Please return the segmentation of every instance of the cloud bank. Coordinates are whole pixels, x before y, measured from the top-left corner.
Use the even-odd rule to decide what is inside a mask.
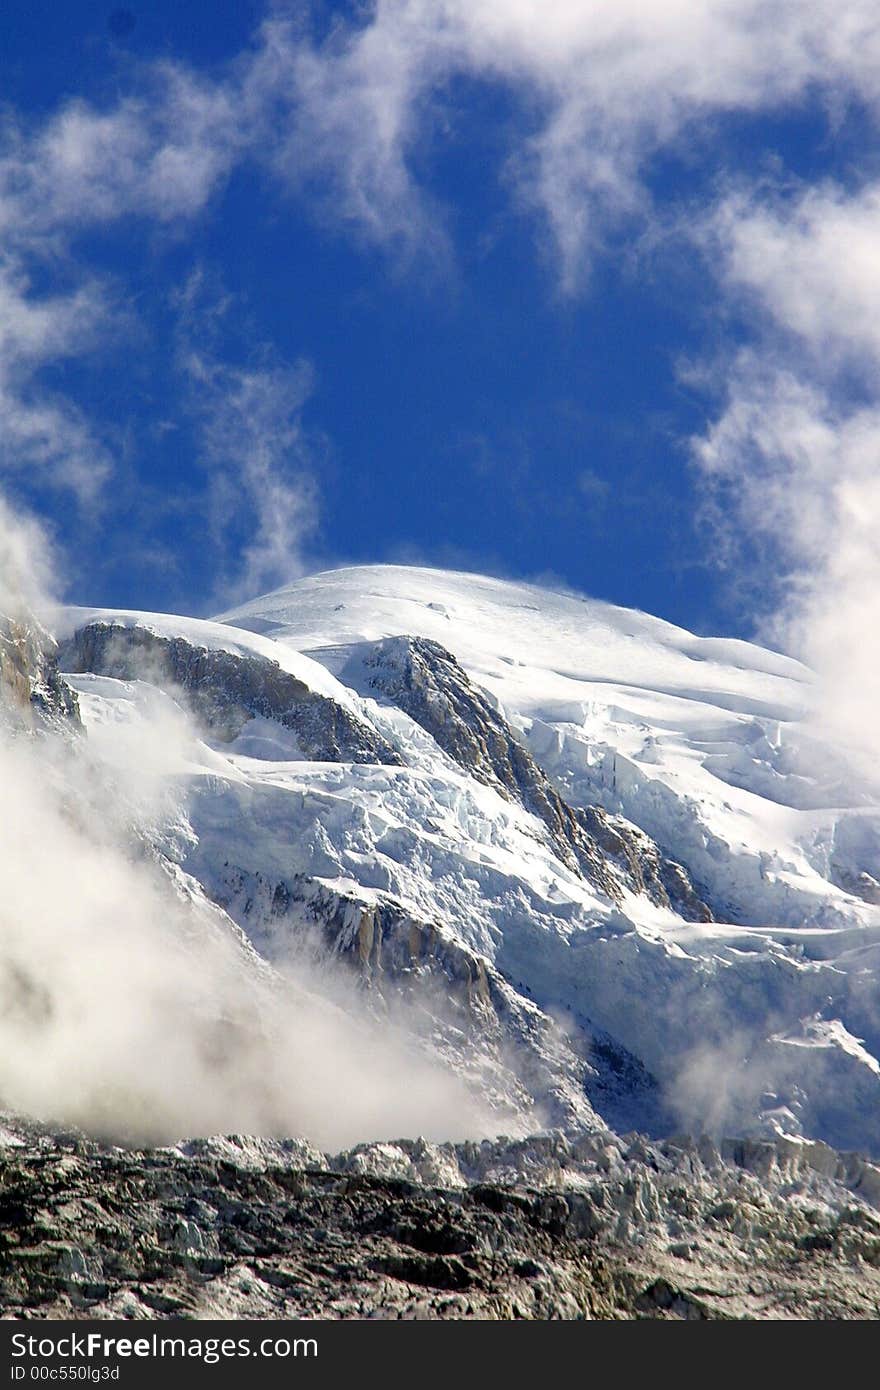
[[[713,254],[720,257],[721,288],[740,313],[750,316],[753,341],[724,362],[723,406],[718,417],[694,448],[707,483],[723,497],[728,528],[741,528],[757,545],[765,576],[776,577],[776,605],[763,613],[763,633],[803,658],[818,673],[820,703],[816,715],[823,732],[873,760],[875,774],[880,773],[880,742],[875,719],[880,696],[880,423],[880,258],[880,187],[870,183],[851,193],[831,183],[761,204],[739,196],[722,204],[707,233]]]

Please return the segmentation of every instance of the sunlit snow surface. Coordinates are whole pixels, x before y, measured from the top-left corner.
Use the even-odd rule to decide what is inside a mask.
[[[574,803],[602,802],[629,816],[690,866],[727,919],[762,926],[828,925],[875,920],[829,883],[831,860],[852,871],[878,866],[877,804],[880,794],[854,775],[835,752],[818,744],[803,721],[811,701],[810,672],[796,661],[738,640],[701,638],[645,614],[536,587],[443,571],[381,566],[331,571],[304,580],[236,610],[225,619],[295,647],[336,671],[351,667],[350,650],[363,641],[401,633],[429,636],[451,650],[474,680],[494,695],[509,719],[521,729],[533,753]]]
[[[403,767],[303,762],[286,730],[268,720],[252,720],[232,746],[184,740],[157,772],[168,784],[165,840],[183,866],[213,892],[231,862],[269,883],[303,875],[355,896],[399,902],[421,920],[439,921],[455,938],[493,962],[517,992],[573,1025],[603,1028],[655,1074],[671,1115],[682,1125],[809,1133],[846,1147],[880,1148],[880,909],[869,901],[880,872],[880,792],[811,733],[811,674],[795,661],[740,641],[700,638],[646,615],[528,585],[436,570],[376,565],[311,576],[208,623],[159,615],[68,613],[69,629],[92,615],[139,622],[202,646],[271,657],[312,688],[372,722],[403,756]],[[369,697],[362,644],[401,633],[428,637],[446,647],[493,700],[571,804],[601,804],[638,824],[688,870],[718,920],[696,926],[633,895],[614,905],[557,860],[539,822],[455,765],[404,713]],[[91,736],[137,718],[145,696],[134,683],[75,676]]]

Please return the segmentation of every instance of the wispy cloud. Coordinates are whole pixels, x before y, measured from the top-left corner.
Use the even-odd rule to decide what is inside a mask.
[[[6,242],[34,250],[39,240],[65,242],[77,231],[133,215],[171,223],[197,215],[239,157],[247,135],[231,83],[203,81],[191,70],[168,63],[142,70],[139,91],[101,109],[78,98],[63,105],[40,124],[6,121],[0,145],[0,233]]]
[[[275,106],[281,117],[261,156],[283,186],[305,195],[323,223],[352,233],[360,240],[388,246],[408,265],[447,259],[450,249],[443,211],[426,187],[418,187],[411,174],[410,160],[431,131],[429,92],[434,76],[443,76],[443,59],[433,21],[411,23],[405,14],[399,30],[380,21],[353,34],[340,26],[325,45],[313,46],[298,27],[275,20],[262,29],[262,48],[248,72],[247,87],[253,112]]]
[[[757,309],[762,327],[771,324],[810,357],[811,370],[827,380],[847,366],[859,369],[880,362],[880,259],[876,253],[880,236],[880,183],[870,182],[855,191],[847,191],[829,180],[816,186],[796,187],[786,193],[765,187],[760,198],[749,192],[730,195],[713,214],[708,229],[709,245],[719,254],[722,282],[729,292],[745,295]]]
[[[143,92],[100,111],[81,101],[71,101],[39,124],[28,126],[9,118],[0,130],[0,467],[7,478],[28,475],[36,485],[71,492],[79,505],[94,514],[104,485],[113,472],[113,455],[103,421],[87,417],[75,401],[47,383],[45,370],[101,349],[131,325],[131,314],[106,280],[76,257],[79,235],[131,215],[178,226],[202,207],[230,164],[238,130],[228,90],[201,85],[193,75],[166,64],[151,72]]]
[[[874,0],[812,0],[656,0],[557,0],[552,6],[529,0],[378,0],[373,6],[339,13],[323,37],[303,19],[268,17],[244,51],[207,73],[168,61],[132,67],[127,91],[102,105],[73,99],[36,123],[8,118],[0,130],[0,285],[0,405],[5,469],[27,467],[92,506],[113,465],[102,420],[90,420],[46,378],[44,369],[105,339],[112,327],[107,288],[83,263],[83,232],[131,220],[180,236],[214,205],[232,172],[245,162],[307,202],[323,220],[389,250],[395,267],[448,257],[453,222],[439,205],[431,173],[434,152],[455,145],[457,104],[469,83],[502,93],[515,114],[505,121],[506,151],[490,174],[538,219],[538,246],[551,248],[560,287],[570,293],[580,287],[593,259],[619,240],[620,227],[651,212],[650,172],[657,154],[707,152],[724,117],[825,104],[830,114],[853,103],[873,117],[879,109],[880,27]],[[750,296],[775,337],[754,348],[779,378],[778,398],[790,413],[790,379],[821,404],[813,418],[836,431],[843,418],[839,383],[828,382],[828,360],[858,374],[876,355],[878,285],[871,249],[878,194],[870,188],[855,196],[828,185],[779,206],[772,197],[727,199],[713,224],[723,287],[730,296]],[[237,563],[224,563],[225,581],[260,587],[293,573],[314,517],[316,486],[306,458],[299,412],[310,387],[307,371],[266,354],[232,360],[193,341],[182,360],[214,485],[215,535],[242,501],[254,524]],[[764,455],[745,425],[753,390],[768,373],[747,353],[733,367],[729,409],[701,452],[707,471],[720,478],[736,427],[747,432],[752,458]],[[35,269],[62,288],[37,290]]]
[[[72,493],[82,505],[93,503],[112,467],[107,449],[87,419],[72,401],[40,384],[40,372],[46,365],[87,353],[113,332],[117,319],[99,282],[86,278],[70,292],[39,295],[32,290],[28,274],[17,258],[9,257],[0,264],[0,467],[7,471],[36,470],[57,486]]]
[[[0,616],[18,618],[24,612],[45,614],[55,601],[58,586],[57,559],[52,541],[46,529],[32,517],[17,511],[0,495]]]
[[[381,0],[351,23],[338,22],[324,41],[311,41],[301,26],[274,20],[263,27],[261,52],[250,77],[264,102],[273,91],[284,110],[288,134],[270,160],[294,185],[318,187],[324,209],[332,198],[336,216],[378,242],[438,244],[436,212],[420,170],[433,143],[445,135],[460,78],[500,88],[517,102],[522,117],[513,126],[506,167],[499,172],[511,181],[520,203],[538,212],[553,238],[562,286],[572,291],[613,226],[650,206],[644,175],[657,151],[704,147],[725,114],[770,111],[815,95],[838,106],[855,100],[876,107],[880,49],[880,25],[872,0],[850,0],[844,10],[829,0],[781,0],[771,6],[755,0],[620,0],[558,0],[552,5],[516,0],[477,4],[469,0]]]
[[[252,54],[207,77],[167,61],[135,71],[130,92],[100,108],[76,98],[41,120],[29,123],[9,117],[0,129],[0,468],[8,483],[27,479],[33,488],[68,491],[91,520],[100,514],[103,490],[116,472],[111,427],[96,411],[89,415],[52,380],[54,367],[106,347],[123,331],[142,332],[121,280],[114,288],[84,261],[83,234],[128,220],[178,236],[194,224],[239,159],[263,146],[268,94],[250,80]],[[310,494],[305,481],[295,490],[282,482],[281,457],[293,455],[296,431],[293,421],[305,389],[302,369],[235,370],[191,351],[184,375],[196,382],[205,409],[203,439],[214,466],[214,497],[231,478],[225,466],[240,461],[236,508],[243,499],[257,520],[238,567],[254,583],[281,568],[285,554],[292,556],[305,526]]]
[[[180,317],[178,361],[188,383],[188,405],[197,425],[200,460],[208,476],[208,513],[216,554],[214,604],[221,607],[292,580],[303,571],[303,547],[317,523],[318,499],[313,442],[307,438],[300,412],[313,389],[313,372],[309,362],[284,363],[265,345],[252,349],[246,362],[236,364],[218,349],[222,322],[232,302],[206,289],[204,274],[195,271],[179,299]]]

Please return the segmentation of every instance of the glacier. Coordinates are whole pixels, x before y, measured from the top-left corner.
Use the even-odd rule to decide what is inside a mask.
[[[357,983],[341,1007],[403,1032],[417,1055],[456,1074],[480,1106],[484,1132],[524,1136],[546,1126],[565,1132],[740,1135],[880,1154],[880,783],[817,732],[812,674],[792,658],[738,640],[699,637],[647,615],[539,586],[441,570],[379,564],[315,574],[208,620],[71,607],[57,617],[61,664],[88,737],[110,766],[120,749],[155,748],[148,734],[159,700],[181,711],[181,736],[152,754],[159,795],[131,812],[144,841],[187,893],[224,919],[256,971],[308,971],[310,991],[339,971]],[[377,1131],[346,1135],[347,1140],[395,1138]]]

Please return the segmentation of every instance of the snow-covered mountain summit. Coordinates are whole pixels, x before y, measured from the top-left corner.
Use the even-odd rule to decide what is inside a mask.
[[[628,815],[689,863],[718,906],[718,915],[733,921],[799,925],[840,905],[831,884],[874,897],[869,866],[877,860],[869,808],[880,791],[854,778],[835,750],[818,745],[804,722],[813,691],[810,671],[790,658],[738,640],[701,638],[645,614],[534,586],[457,573],[395,566],[341,569],[310,577],[224,615],[224,621],[265,634],[312,656],[359,687],[357,664],[372,642],[403,633],[432,639],[451,651],[475,683],[492,697],[535,756],[575,805],[602,804]]]
[[[811,674],[794,660],[740,641],[701,638],[646,615],[535,586],[437,570],[372,565],[313,575],[208,622],[161,615],[68,610],[61,633],[61,658],[90,737],[99,743],[148,725],[156,689],[189,713],[187,742],[157,768],[165,792],[147,830],[158,853],[221,913],[271,971],[309,963],[310,988],[341,964],[360,987],[344,1007],[400,1022],[419,1054],[457,1073],[488,1113],[487,1127],[522,1133],[539,1125],[796,1134],[880,1153],[880,791],[853,777],[839,756],[810,733]]]

